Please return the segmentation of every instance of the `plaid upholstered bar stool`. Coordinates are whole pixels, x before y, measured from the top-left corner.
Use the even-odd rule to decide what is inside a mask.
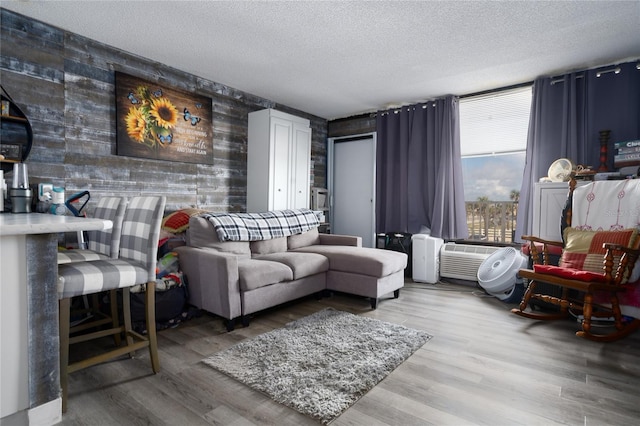
[[[103,197],[98,202],[93,217],[112,221],[113,227],[107,230],[89,231],[87,235],[88,242],[87,249],[80,248],[61,251],[58,252],[57,261],[58,265],[82,261],[91,261],[118,257],[123,219],[127,202],[126,198],[120,197]]]
[[[127,202],[126,198],[120,197],[103,197],[98,202],[92,217],[113,221],[112,229],[87,232],[87,248],[70,249],[58,252],[57,259],[58,265],[85,261],[90,261],[113,258],[117,258],[119,253],[122,225]],[[110,292],[110,301],[111,311],[109,316],[100,310],[99,293],[95,293],[90,296],[92,300],[90,305],[86,294],[82,296],[83,302],[82,307],[73,309],[72,317],[80,319],[74,321],[75,325],[71,327],[69,334],[73,334],[110,323],[112,328],[120,327],[117,306],[117,290],[113,288]],[[114,338],[117,345],[120,345],[120,335],[116,334]]]
[[[58,291],[60,310],[59,326],[60,330],[60,377],[62,392],[63,413],[66,411],[68,396],[68,375],[74,372],[126,354],[133,356],[136,350],[148,347],[153,372],[157,373],[160,367],[157,346],[155,316],[155,274],[160,228],[166,200],[164,196],[140,196],[129,199],[122,226],[119,257],[115,259],[105,259],[93,261],[84,261],[59,265],[58,276]],[[123,289],[123,311],[124,325],[104,330],[98,330],[70,338],[70,302],[72,297],[97,293],[115,289]],[[123,333],[125,337],[125,344],[105,353],[69,364],[69,348],[71,344]],[[146,337],[132,330],[129,288],[139,284],[145,284]]]

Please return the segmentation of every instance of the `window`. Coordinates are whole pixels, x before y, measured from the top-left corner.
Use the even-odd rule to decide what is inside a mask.
[[[511,242],[511,232],[515,225],[515,215],[525,162],[526,145],[532,93],[531,86],[460,99],[460,136],[465,198],[468,213],[469,233],[472,239]]]

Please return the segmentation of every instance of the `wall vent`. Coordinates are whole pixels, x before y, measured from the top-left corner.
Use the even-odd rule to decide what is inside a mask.
[[[473,281],[477,281],[477,272],[483,261],[493,253],[502,247],[487,246],[468,244],[458,244],[450,242],[443,245],[440,252],[440,273],[441,277],[445,277]]]

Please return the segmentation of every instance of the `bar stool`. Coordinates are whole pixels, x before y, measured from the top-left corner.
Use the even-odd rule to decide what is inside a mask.
[[[120,197],[104,197],[99,200],[93,215],[94,217],[112,221],[113,225],[110,230],[88,231],[88,239],[87,248],[71,249],[57,252],[57,265],[85,261],[90,261],[113,258],[117,258],[120,248],[121,231],[127,202],[126,198]],[[71,326],[70,334],[75,334],[79,332],[106,324],[111,323],[113,328],[119,327],[119,321],[117,309],[117,290],[113,288],[110,292],[110,302],[111,310],[110,317],[100,310],[99,293],[91,294],[92,301],[90,305],[86,294],[82,296],[84,308],[74,309],[73,314],[78,320]],[[116,334],[114,337],[116,345],[120,345],[120,335]]]
[[[104,197],[99,200],[93,216],[100,219],[111,220],[114,226],[108,230],[88,231],[88,245],[86,249],[80,248],[61,251],[58,252],[57,261],[58,265],[82,261],[89,261],[112,258],[117,258],[120,246],[121,231],[127,202],[126,198],[120,197]]]
[[[153,372],[157,373],[160,367],[157,346],[155,315],[155,272],[161,221],[166,201],[165,196],[139,196],[131,198],[125,211],[122,227],[119,255],[117,259],[104,259],[92,261],[84,261],[59,265],[58,276],[58,292],[60,311],[59,325],[60,333],[60,376],[63,412],[66,412],[68,397],[68,375],[74,372],[126,354],[133,356],[136,350],[148,347]],[[73,296],[88,295],[114,289],[123,289],[123,311],[124,325],[70,337],[70,301]],[[125,344],[105,353],[93,356],[83,360],[69,364],[69,345],[111,335],[119,335],[124,332]],[[145,284],[146,336],[136,333],[132,328],[130,305],[130,286]]]

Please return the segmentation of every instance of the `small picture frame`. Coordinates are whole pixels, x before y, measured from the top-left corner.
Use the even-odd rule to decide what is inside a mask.
[[[311,193],[311,202],[312,210],[319,211],[329,211],[329,193],[327,189],[317,187],[313,187]]]

